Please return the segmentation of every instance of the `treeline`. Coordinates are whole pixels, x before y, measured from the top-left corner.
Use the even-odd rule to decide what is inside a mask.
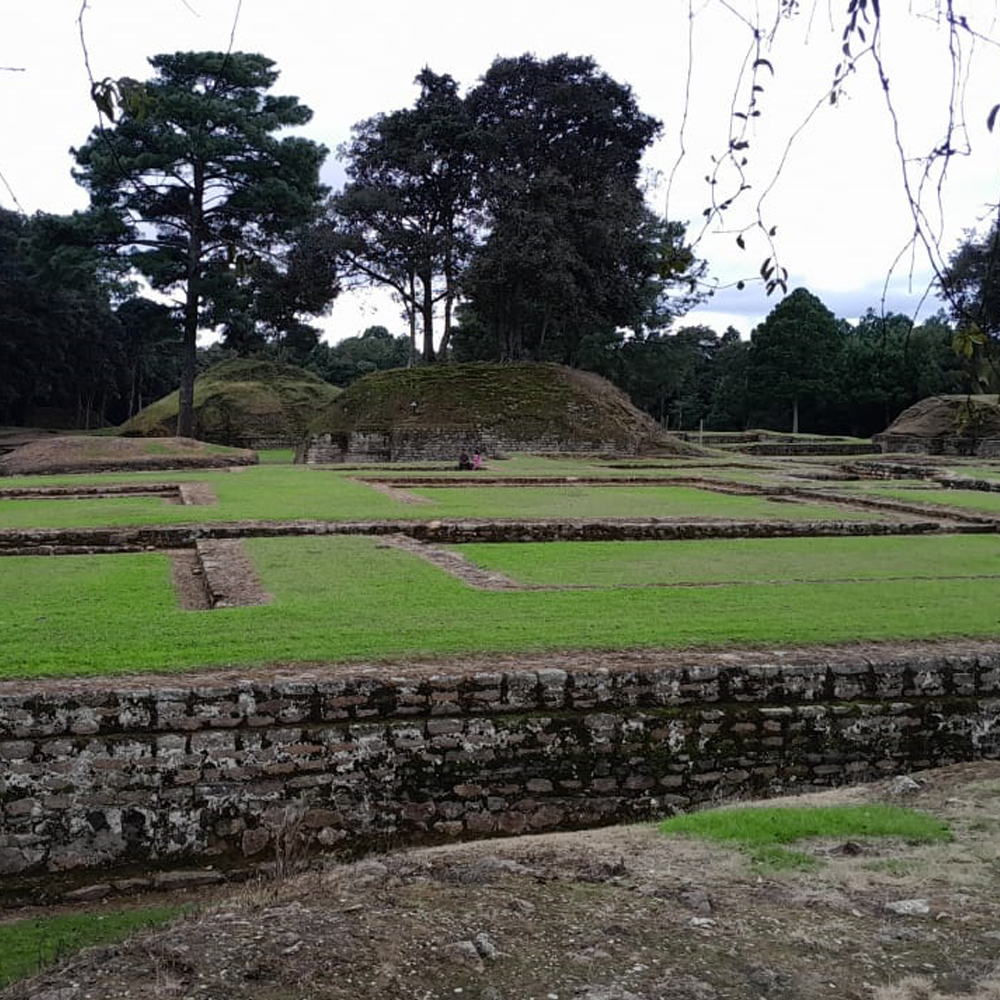
[[[855,326],[831,316],[825,343],[815,327],[787,326],[788,342],[775,342],[774,325],[762,324],[747,342],[731,327],[721,336],[706,326],[684,326],[674,333],[627,340],[590,353],[586,367],[600,373],[628,392],[633,401],[671,429],[738,430],[756,428],[867,437],[885,428],[902,410],[928,395],[981,390],[971,384],[967,367],[952,349],[953,330],[943,313],[915,326],[907,316],[892,314],[882,317],[870,310]],[[804,293],[797,289],[782,302],[793,303]]]
[[[501,58],[463,95],[452,76],[422,70],[414,105],[360,121],[340,153],[349,179],[333,196],[318,180],[326,148],[286,129],[307,124],[312,114],[298,99],[269,93],[279,74],[270,60],[257,54],[205,52],[155,56],[150,81],[103,81],[94,91],[109,125],[95,130],[75,153],[76,179],[90,192],[91,208],[69,217],[0,212],[0,423],[31,424],[47,410],[80,427],[122,422],[143,405],[181,386],[181,426],[190,420],[196,368],[235,355],[258,355],[304,365],[338,386],[379,368],[454,360],[553,360],[601,373],[626,390],[636,403],[673,428],[756,426],[863,434],[883,428],[905,405],[934,392],[981,389],[991,378],[981,359],[996,326],[968,320],[978,301],[994,301],[996,236],[956,257],[949,299],[959,303],[955,336],[942,316],[914,328],[904,317],[866,318],[852,329],[801,288],[781,301],[747,344],[734,333],[676,324],[698,301],[705,266],[686,245],[683,225],[656,215],[646,202],[640,179],[640,160],[661,124],[640,111],[629,87],[610,78],[589,57]],[[308,321],[328,309],[342,289],[385,287],[399,303],[406,329],[400,336],[376,326],[333,346]],[[139,279],[173,303],[171,307],[141,297]],[[198,350],[197,332],[212,331],[217,345]]]

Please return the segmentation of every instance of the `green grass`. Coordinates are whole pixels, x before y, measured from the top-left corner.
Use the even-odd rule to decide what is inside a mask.
[[[606,650],[822,643],[887,639],[993,636],[1000,632],[1000,581],[993,579],[874,581],[858,583],[734,584],[710,588],[646,588],[516,592],[476,590],[407,552],[378,548],[374,537],[326,537],[250,539],[246,544],[265,590],[275,596],[272,605],[197,612],[178,609],[167,556],[155,553],[58,558],[5,557],[0,582],[0,633],[4,638],[0,677],[76,675],[280,662],[342,662],[361,659],[562,649]]]
[[[850,580],[881,580],[901,577],[1000,576],[1000,536],[986,535],[947,536],[741,539],[569,543],[557,542],[539,545],[493,543],[452,546],[452,550],[485,569],[500,572],[520,583],[538,586],[636,587],[687,583]]]
[[[417,487],[411,491],[434,502],[422,507],[425,517],[493,517],[516,518],[555,517],[567,518],[592,517],[703,517],[755,520],[793,519],[840,520],[874,520],[878,515],[819,504],[775,502],[766,498],[718,493],[685,486],[630,486],[615,487],[598,486],[437,488]]]
[[[1000,513],[1000,494],[974,490],[940,489],[912,489],[902,490],[889,487],[872,487],[864,489],[866,493],[897,499],[980,511],[991,514]]]
[[[194,507],[163,504],[162,499],[145,497],[67,500],[0,500],[0,528],[77,527],[231,521],[243,519],[275,520],[298,519],[342,520],[393,519],[422,520],[457,517],[716,517],[743,519],[801,519],[874,520],[879,515],[821,505],[776,503],[763,498],[727,495],[688,487],[652,486],[601,487],[597,486],[422,488],[414,491],[433,501],[425,504],[404,504],[354,480],[358,472],[328,472],[295,465],[263,464],[234,472],[211,470],[181,473],[167,472],[97,476],[20,477],[2,480],[3,487],[38,486],[80,483],[171,482],[197,481],[209,484],[217,495],[218,504]]]
[[[760,807],[719,809],[673,816],[659,823],[657,828],[664,834],[680,833],[737,846],[748,852],[755,862],[778,867],[812,867],[817,862],[807,854],[785,850],[785,845],[816,838],[852,838],[897,837],[911,843],[924,844],[948,841],[951,835],[947,825],[933,816],[913,810],[895,806],[869,804],[819,807]]]
[[[260,464],[279,464],[288,465],[292,464],[296,450],[292,448],[280,448],[278,449],[258,449],[257,452]]]
[[[0,988],[36,972],[44,966],[67,957],[85,947],[118,942],[139,930],[165,923],[183,912],[185,908],[173,906],[92,911],[54,916],[42,919],[29,919],[0,924]]]

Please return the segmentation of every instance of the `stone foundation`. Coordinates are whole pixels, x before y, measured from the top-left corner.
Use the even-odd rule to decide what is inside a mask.
[[[293,821],[312,845],[357,851],[396,844],[563,828],[641,819],[731,794],[762,796],[797,788],[830,785],[1000,754],[1000,646],[968,643],[956,647],[918,646],[787,653],[680,653],[504,659],[469,672],[433,664],[406,668],[345,667],[253,676],[195,675],[0,685],[0,895],[33,876],[49,880],[101,868],[115,870],[268,859],[277,833]]]

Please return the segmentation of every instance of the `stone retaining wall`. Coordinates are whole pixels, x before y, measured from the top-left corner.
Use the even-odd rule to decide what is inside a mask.
[[[398,843],[574,827],[657,815],[727,794],[765,795],[796,787],[830,785],[1000,753],[1000,647],[966,645],[960,655],[946,655],[938,646],[900,652],[704,653],[609,657],[508,660],[470,673],[436,667],[330,669],[251,677],[207,675],[37,684],[33,690],[0,687],[0,895],[32,876],[50,879],[99,868],[158,867],[270,857],[276,833],[293,822],[313,845],[357,851]]]
[[[317,434],[298,447],[296,462],[317,463],[450,460],[457,463],[460,453],[472,454],[476,449],[489,458],[516,452],[555,454],[617,453],[637,454],[643,442],[638,438],[630,442],[604,440],[572,441],[554,437],[511,437],[473,426],[440,427],[424,426],[357,430],[342,434]]]
[[[946,523],[942,520],[872,521],[671,521],[616,519],[594,519],[519,521],[388,521],[354,522],[292,521],[219,522],[212,524],[144,526],[104,528],[0,529],[0,555],[49,555],[136,551],[193,547],[199,539],[217,538],[288,537],[342,534],[357,535],[405,534],[418,540],[443,544],[495,542],[596,541],[607,540],[678,540],[723,538],[842,537],[955,533],[986,533],[996,531],[997,517],[968,515],[968,523]]]

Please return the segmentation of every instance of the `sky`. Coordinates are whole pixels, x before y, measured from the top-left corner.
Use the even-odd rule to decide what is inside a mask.
[[[473,85],[497,56],[592,55],[605,73],[631,86],[640,109],[663,122],[662,134],[643,161],[647,196],[655,209],[685,223],[719,290],[679,324],[705,323],[720,332],[732,324],[746,337],[780,299],[752,280],[739,292],[734,283],[753,278],[770,249],[757,230],[746,233],[746,251],[736,245],[736,231],[756,217],[758,197],[774,182],[760,210],[788,273],[788,289],[805,286],[839,316],[852,320],[873,306],[926,316],[939,304],[922,300],[932,274],[922,251],[898,258],[913,231],[893,129],[872,62],[861,62],[834,108],[824,101],[840,52],[847,0],[800,0],[798,16],[779,24],[773,45],[760,51],[758,111],[747,132],[747,188],[726,215],[702,233],[703,212],[712,195],[705,178],[727,146],[732,117],[751,84],[744,70],[754,17],[777,6],[778,0],[511,0],[499,4],[462,0],[389,0],[353,5],[306,0],[0,0],[0,207],[63,213],[87,207],[86,193],[71,179],[71,147],[81,145],[96,123],[79,20],[93,78],[149,77],[148,57],[161,52],[228,49],[240,51],[259,51],[275,61],[281,74],[273,92],[296,95],[315,112],[301,133],[331,149],[322,178],[334,190],[345,180],[336,152],[359,120],[411,105],[417,94],[413,79],[423,66],[451,74],[464,89]],[[952,158],[942,199],[926,198],[928,221],[947,255],[968,228],[981,224],[1000,197],[997,167],[1000,135],[986,129],[987,114],[1000,97],[996,84],[1000,53],[996,0],[957,0],[982,38],[962,33],[963,54],[971,57],[963,100],[971,155]],[[882,0],[882,40],[887,79],[899,111],[900,138],[915,177],[921,156],[943,140],[950,88],[947,33],[936,18],[937,0]],[[319,324],[332,342],[379,322],[398,334],[406,330],[398,306],[380,292],[342,294]],[[822,105],[805,128],[796,132],[818,101]]]

